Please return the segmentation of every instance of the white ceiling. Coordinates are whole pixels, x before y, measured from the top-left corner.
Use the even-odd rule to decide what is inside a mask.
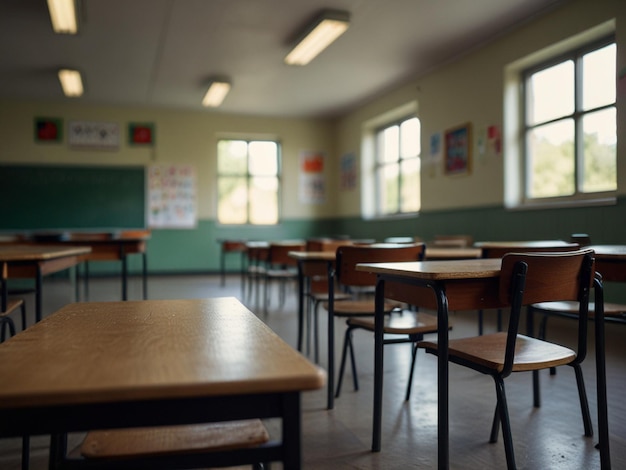
[[[82,72],[86,93],[76,101],[93,104],[131,105],[202,110],[201,102],[208,78],[216,74],[230,76],[233,88],[218,112],[269,116],[318,117],[337,115],[464,53],[565,0],[82,0],[79,35],[55,35],[52,30],[45,0],[0,0],[0,97],[42,100],[65,100],[55,73],[59,67],[77,68]],[[346,10],[351,14],[351,28],[329,48],[305,67],[286,66],[283,60],[289,49],[290,39],[323,8]]]

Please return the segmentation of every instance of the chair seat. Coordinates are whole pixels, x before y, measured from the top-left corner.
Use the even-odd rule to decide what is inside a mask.
[[[389,334],[420,334],[433,333],[437,331],[437,317],[433,315],[406,311],[401,314],[392,314],[385,317],[384,333]],[[347,325],[362,328],[373,332],[375,328],[375,318],[359,316],[357,317],[352,317],[347,320]]]
[[[453,361],[457,358],[463,361],[468,361],[498,372],[503,371],[507,333],[501,332],[482,336],[449,340],[449,358]],[[568,364],[576,358],[576,353],[571,349],[555,344],[518,334],[516,345],[513,368],[514,372],[537,370]],[[423,341],[418,343],[418,347],[424,348],[429,352],[436,353],[438,346],[437,341]]]
[[[248,420],[177,426],[146,428],[136,428],[92,431],[88,433],[80,448],[81,454],[87,458],[107,459],[111,458],[137,458],[151,456],[213,451],[224,451],[236,449],[254,447],[269,441],[268,431],[260,420]]]
[[[544,302],[532,304],[533,309],[556,314],[577,315],[579,310],[579,303],[574,301],[553,301],[551,302]],[[615,317],[626,316],[626,304],[608,303],[604,303],[604,313],[606,317]],[[595,311],[595,306],[594,302],[589,302],[589,317],[593,319]]]
[[[10,314],[14,311],[22,306],[24,302],[23,299],[8,299],[7,302],[7,307],[6,311],[2,312],[0,312],[0,317],[9,315]]]
[[[319,292],[310,294],[310,297],[316,302],[323,302],[328,301],[329,296],[328,292]],[[341,300],[341,301],[352,298],[352,295],[347,293],[335,293],[333,298],[337,301]]]
[[[269,277],[278,278],[285,278],[294,279],[298,277],[298,275],[297,271],[286,269],[268,269],[265,274]]]
[[[373,316],[375,311],[375,304],[374,300],[343,300],[335,304],[333,309],[334,315],[339,316],[366,315]],[[398,302],[385,302],[384,307],[384,312],[388,313],[395,309],[401,308],[402,304]],[[329,306],[326,302],[323,307],[328,310]]]

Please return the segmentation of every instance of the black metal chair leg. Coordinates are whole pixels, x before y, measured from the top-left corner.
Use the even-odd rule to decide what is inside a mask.
[[[348,347],[351,347],[351,333],[352,329],[348,328],[345,333],[344,338],[344,342],[342,350],[342,355],[336,389],[335,393],[335,397],[338,398],[340,394],[344,373]]]
[[[417,340],[411,344],[412,348],[412,359],[409,377],[405,397],[405,401],[409,400],[411,392],[415,366],[418,347],[417,349]]]
[[[516,469],[514,452],[511,429],[505,390],[503,379],[497,375],[494,379],[496,387],[496,391],[498,399],[498,403],[497,407],[499,411],[501,425],[502,427],[502,431],[508,470],[512,470]]]
[[[584,431],[585,436],[593,436],[593,430],[591,418],[584,380],[582,369],[579,364],[573,364],[572,367],[574,368],[579,395],[582,417],[583,417]]]
[[[493,418],[491,432],[489,440],[490,443],[496,443],[498,440],[498,436],[500,428],[500,420],[499,409],[497,405],[496,405]]]

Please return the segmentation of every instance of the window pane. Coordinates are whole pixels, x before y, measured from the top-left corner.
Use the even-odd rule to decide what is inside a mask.
[[[218,174],[245,174],[247,170],[247,143],[244,141],[236,141],[222,140],[218,142]]]
[[[382,163],[394,162],[398,160],[399,156],[399,126],[392,126],[382,131],[380,140],[379,141],[380,146],[379,151],[379,161]]]
[[[582,176],[582,192],[612,191],[617,189],[616,174],[616,111],[614,107],[605,110],[585,115],[582,122],[584,137],[583,153],[584,165],[584,172]]]
[[[616,99],[616,45],[612,44],[603,48],[587,54],[583,58],[583,109],[587,110],[614,103]]]
[[[240,177],[236,178],[228,177],[220,177],[218,183],[218,222],[225,224],[245,224],[247,221],[247,202],[248,196],[247,191],[246,178]]]
[[[532,198],[540,198],[572,195],[575,190],[575,164],[574,141],[574,121],[569,119],[540,127],[529,132],[527,140],[528,152],[528,195]]]
[[[275,177],[255,177],[251,179],[250,196],[250,223],[255,224],[276,224],[278,221],[278,179]]]
[[[278,171],[278,156],[277,145],[275,142],[263,141],[254,141],[249,144],[250,169],[249,170],[251,175],[277,175]]]
[[[401,152],[400,154],[402,158],[408,158],[418,156],[420,153],[420,121],[416,118],[412,118],[403,122],[400,126],[400,146]]]
[[[570,115],[574,112],[574,62],[570,60],[536,73],[529,78],[527,89],[527,125],[533,125],[553,119]]]
[[[402,186],[401,195],[401,212],[417,212],[420,208],[420,159],[418,158],[404,160],[401,164],[401,182]]]
[[[381,213],[384,214],[397,213],[399,210],[399,183],[398,179],[399,175],[399,164],[390,164],[380,168],[378,174],[378,179],[379,199],[378,203]]]

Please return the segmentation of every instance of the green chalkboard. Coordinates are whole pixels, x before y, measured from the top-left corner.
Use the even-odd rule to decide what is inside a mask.
[[[0,165],[0,231],[22,231],[48,229],[143,228],[145,224],[145,168],[139,167]]]

